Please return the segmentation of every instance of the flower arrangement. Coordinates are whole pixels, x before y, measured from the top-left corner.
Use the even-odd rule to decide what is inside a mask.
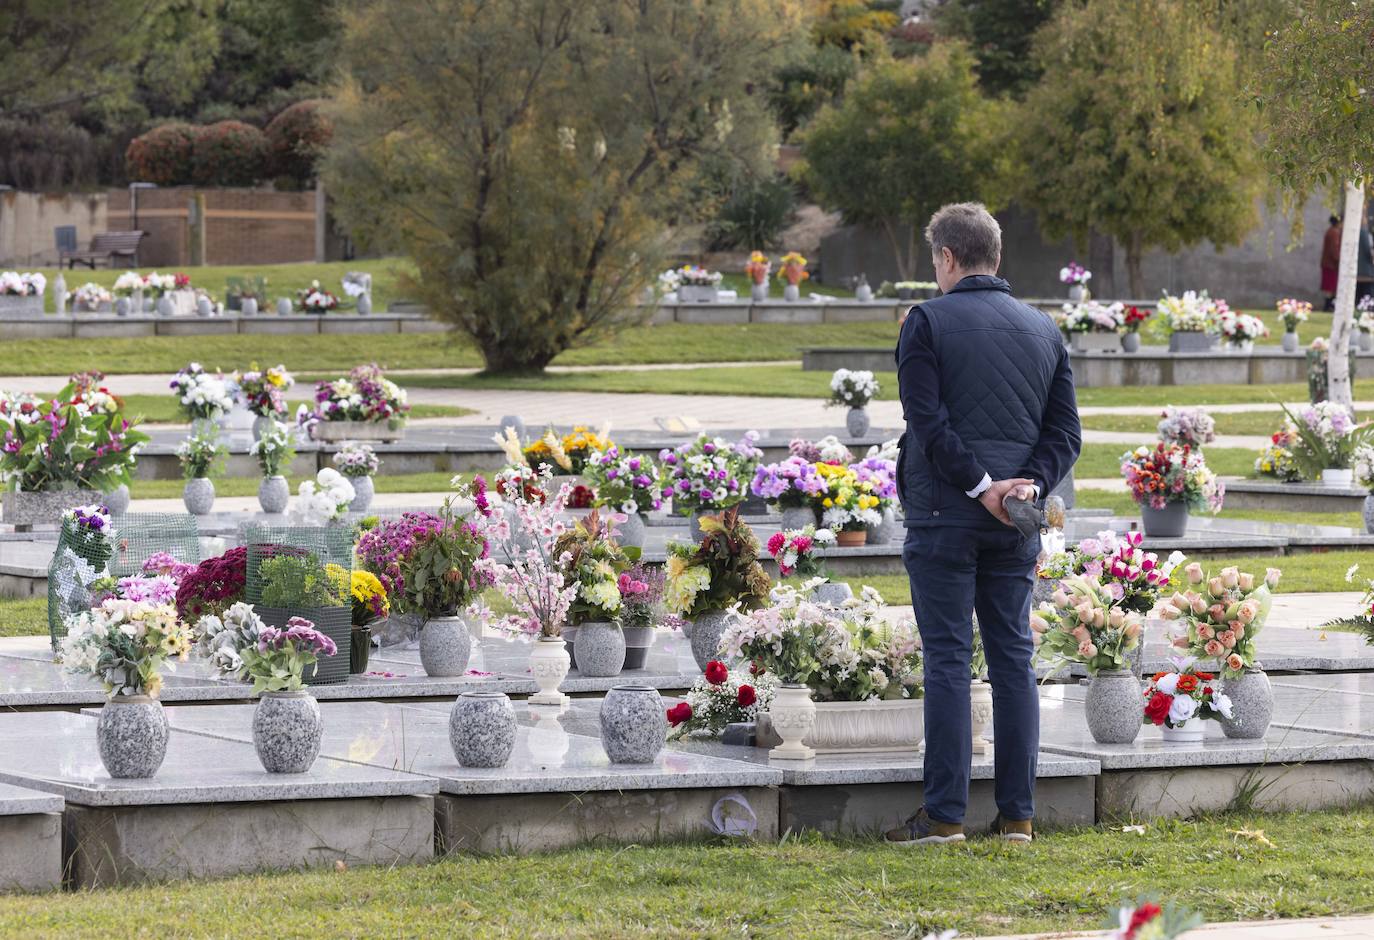
[[[806,578],[823,575],[824,562],[814,553],[819,549],[831,547],[835,544],[835,536],[831,530],[824,528],[818,530],[809,525],[800,530],[787,530],[774,533],[767,542],[767,549],[778,565],[781,577],[786,578],[796,575]]]
[[[608,452],[614,445],[610,439],[608,424],[595,432],[584,425],[577,425],[567,434],[560,437],[550,427],[542,437],[522,449],[521,456],[524,462],[536,472],[542,472],[546,468],[554,475],[580,475],[586,468],[587,462],[593,454]]]
[[[717,511],[738,505],[745,497],[745,481],[752,476],[762,451],[755,445],[759,437],[757,432],[749,431],[733,445],[722,438],[703,435],[693,442],[659,452],[663,481],[662,498],[673,500],[675,511],[684,515],[694,510]]]
[[[755,722],[760,712],[766,711],[771,702],[776,683],[771,673],[756,669],[751,670],[752,675],[730,670],[724,663],[714,660],[708,663],[703,675],[697,679],[683,701],[666,710],[670,726],[669,739],[678,739],[694,734],[718,737],[730,723]]]
[[[507,467],[498,472],[493,481],[493,487],[503,500],[512,501],[522,500],[542,504],[547,500],[548,494],[545,488],[547,478],[532,470],[528,466],[521,464]]]
[[[752,284],[761,285],[766,283],[771,272],[771,262],[762,252],[753,251],[745,267],[745,272]]]
[[[1171,295],[1165,292],[1157,306],[1158,311],[1164,316],[1166,325],[1170,332],[1215,332],[1217,327],[1216,322],[1221,313],[1230,310],[1224,300],[1213,301],[1206,292],[1186,291],[1180,296]]]
[[[214,420],[228,413],[235,405],[235,398],[230,388],[221,375],[210,375],[199,362],[192,362],[176,373],[169,384],[184,414],[189,420],[204,419]]]
[[[403,424],[410,409],[405,391],[385,377],[379,366],[372,364],[355,366],[346,377],[317,383],[314,410],[304,415],[304,421],[359,421],[373,423],[385,423],[393,429]]]
[[[670,541],[667,546],[665,601],[670,612],[686,617],[696,617],[708,612],[737,606],[747,610],[763,605],[768,599],[770,580],[759,562],[761,546],[751,528],[739,519],[738,509],[730,509],[718,516],[706,516],[699,521],[704,536],[698,545]]]
[[[144,576],[167,576],[179,585],[184,578],[196,569],[196,565],[183,562],[166,551],[152,553],[142,564],[141,571]]]
[[[1171,904],[1162,907],[1152,901],[1141,900],[1137,905],[1126,905],[1115,911],[1106,925],[1111,931],[1106,940],[1173,940],[1204,924],[1201,916]]]
[[[1221,309],[1218,314],[1216,321],[1223,339],[1234,346],[1239,346],[1269,336],[1269,331],[1263,320],[1253,315],[1240,313],[1227,309]]]
[[[854,454],[834,435],[828,435],[814,442],[799,438],[792,439],[789,443],[789,455],[802,458],[811,463],[851,464],[854,460]],[[894,455],[891,459],[896,460]]]
[[[661,494],[662,486],[658,468],[651,458],[620,450],[618,446],[612,444],[604,451],[594,451],[586,460],[585,473],[596,494],[593,505],[611,508],[618,512],[630,515],[659,509],[662,504]]]
[[[1283,298],[1276,303],[1276,310],[1282,320],[1286,332],[1292,333],[1296,332],[1298,325],[1309,320],[1313,308],[1311,303],[1291,298]]]
[[[650,566],[640,563],[636,563],[620,574],[617,584],[622,602],[619,620],[624,628],[652,628],[663,620],[663,595],[665,580],[664,567],[657,565]]]
[[[626,553],[615,541],[612,530],[601,517],[597,510],[592,510],[588,515],[555,538],[552,554],[563,571],[566,582],[577,585],[577,592],[568,609],[568,624],[574,626],[589,622],[616,620],[622,607],[621,582],[620,575],[629,568],[630,561]]]
[[[1215,440],[1215,421],[1203,408],[1166,406],[1157,427],[1160,440],[1167,444],[1185,445],[1195,449],[1211,443]]]
[[[880,390],[880,385],[871,371],[865,370],[852,371],[842,368],[834,371],[830,383],[831,395],[826,404],[829,406],[862,409],[877,396]]]
[[[1061,268],[1059,276],[1061,283],[1086,287],[1093,273],[1072,260],[1067,266]]]
[[[281,365],[260,371],[254,362],[247,372],[235,373],[234,379],[249,411],[259,417],[278,417],[287,414],[284,393],[294,385],[294,377]]]
[[[46,288],[46,278],[41,272],[25,272],[5,271],[0,273],[0,296],[41,296]]]
[[[1125,308],[1122,303],[1102,304],[1095,300],[1088,300],[1077,304],[1064,304],[1055,319],[1061,331],[1067,334],[1082,332],[1116,333],[1125,325]]]
[[[1123,323],[1126,331],[1132,334],[1138,333],[1148,319],[1154,315],[1154,311],[1148,308],[1144,309],[1132,305],[1126,308],[1123,319]]]
[[[480,605],[480,593],[494,582],[493,566],[486,564],[490,552],[487,529],[490,508],[486,500],[484,479],[477,477],[471,487],[463,486],[447,498],[438,518],[440,525],[414,529],[411,545],[398,560],[400,587],[388,594],[406,610],[429,618],[455,615],[465,607],[475,619],[486,620],[485,608]]]
[[[1091,676],[1103,671],[1117,671],[1126,668],[1127,655],[1140,645],[1143,626],[1141,615],[1117,606],[1112,593],[1094,576],[1076,575],[1064,579],[1050,602],[1043,603],[1031,614],[1030,623],[1040,653],[1058,664],[1073,662],[1083,664]]]
[[[1143,446],[1123,455],[1122,471],[1133,499],[1141,506],[1162,509],[1172,502],[1184,502],[1192,512],[1220,512],[1224,498],[1224,485],[1206,465],[1203,455],[1188,446],[1161,442],[1153,449]]]
[[[1362,443],[1356,449],[1352,457],[1352,465],[1355,481],[1361,486],[1374,492],[1374,444],[1368,443]]]
[[[1233,713],[1230,698],[1209,684],[1216,678],[1213,673],[1195,671],[1192,659],[1174,658],[1174,670],[1156,673],[1148,683],[1144,694],[1146,701],[1142,720],[1142,724],[1178,728],[1193,719],[1204,720],[1232,719]]]
[[[67,636],[60,643],[59,656],[67,671],[92,677],[101,683],[108,696],[158,695],[162,684],[160,671],[168,657],[181,656],[190,651],[191,637],[172,605],[107,598],[99,607],[66,617]]]
[[[93,282],[87,282],[68,294],[67,298],[76,308],[91,311],[97,310],[102,306],[112,302],[113,297],[110,291]]]
[[[380,461],[370,444],[349,441],[345,443],[331,458],[334,468],[346,478],[354,479],[374,475],[379,471]]]
[[[313,314],[325,314],[338,308],[340,302],[338,296],[323,288],[318,280],[313,280],[309,288],[297,290],[297,306],[306,313]]]
[[[290,428],[274,418],[263,431],[259,439],[250,446],[250,453],[256,460],[263,476],[270,477],[281,475],[290,465],[296,454]]]
[[[84,380],[67,384],[56,398],[41,403],[22,395],[8,400],[6,413],[0,416],[0,427],[4,433],[0,448],[0,476],[8,489],[33,492],[70,488],[94,489],[107,492],[128,481],[138,448],[149,439],[123,415],[123,401],[100,385],[92,385]]]
[[[0,420],[7,422],[20,422],[29,424],[39,419],[39,410],[42,400],[32,394],[0,391]]]
[[[145,279],[136,272],[126,271],[117,278],[112,287],[113,295],[120,297],[130,297],[145,289]]]
[[[307,480],[300,483],[298,490],[297,510],[307,525],[324,525],[345,518],[356,495],[353,485],[338,471],[331,468],[321,468],[314,481]]]
[[[386,592],[379,579],[369,571],[358,569],[351,572],[349,577],[350,595],[352,602],[352,626],[362,627],[387,616],[391,610]]]
[[[291,617],[284,628],[263,625],[258,631],[256,643],[240,651],[243,677],[252,681],[252,693],[290,691],[303,689],[303,680],[307,667],[314,673],[319,657],[336,655],[337,647],[332,638],[315,629],[315,623],[300,617]]]
[[[247,547],[238,546],[221,555],[201,562],[182,576],[177,592],[176,605],[178,614],[187,621],[196,620],[207,615],[218,615],[243,599],[246,587]]]
[[[398,519],[384,521],[361,534],[355,551],[359,563],[378,578],[389,597],[395,599],[403,598],[405,585],[401,562],[412,551],[419,540],[428,538],[432,533],[442,530],[445,524],[439,516],[426,512],[406,512]]]
[[[1354,325],[1362,332],[1368,334],[1374,332],[1374,295],[1367,295],[1359,299],[1356,307]]]
[[[1294,450],[1298,443],[1298,435],[1296,427],[1290,422],[1285,422],[1284,426],[1271,435],[1271,442],[1260,453],[1255,462],[1255,470],[1259,475],[1274,478],[1286,482],[1294,482],[1303,479],[1303,470],[1299,465]]]
[[[208,613],[198,618],[195,629],[197,651],[208,659],[213,667],[221,674],[240,677],[243,670],[242,651],[256,646],[258,635],[265,625],[250,604],[240,601],[231,605],[219,615]]]
[[[796,456],[791,456],[777,463],[758,466],[750,486],[751,492],[778,509],[795,508],[817,505],[829,489],[828,481],[817,469],[812,459]]]
[[[1142,551],[1143,534],[1137,531],[1118,535],[1114,530],[1104,530],[1095,537],[1082,540],[1069,555],[1070,573],[1095,578],[1117,606],[1131,612],[1147,614],[1156,606],[1162,593],[1169,585],[1174,571],[1186,560],[1182,552],[1174,551],[1161,563],[1157,553]]]
[[[113,547],[110,543],[111,519],[108,508],[103,505],[87,505],[67,510],[63,515],[63,527],[76,544],[72,545],[79,555],[97,567],[103,566],[113,556]]]
[[[1306,476],[1316,478],[1324,469],[1344,469],[1352,467],[1355,450],[1370,439],[1369,426],[1357,424],[1352,414],[1345,406],[1329,401],[1323,401],[1303,407],[1296,416],[1284,405],[1283,410],[1296,435],[1293,450],[1294,459]]]
[[[884,490],[888,482],[870,473],[862,479],[855,469],[838,465],[823,463],[815,466],[827,483],[827,494],[821,500],[821,524],[835,531],[856,531],[881,524],[883,508],[886,500],[877,493]]]
[[[185,480],[209,478],[218,472],[227,453],[226,449],[213,437],[196,435],[184,440],[178,447],[177,452]]]
[[[569,581],[552,545],[568,528],[562,518],[565,494],[562,490],[548,497],[544,487],[548,476],[528,478],[529,470],[522,470],[523,476],[510,478],[499,490],[508,507],[507,511],[492,519],[487,535],[491,547],[495,585],[511,602],[516,609],[499,624],[515,635],[553,637],[560,635],[571,605],[578,593],[579,585]]]
[[[160,298],[171,291],[189,289],[191,285],[189,276],[181,273],[160,275],[155,271],[143,278],[144,289],[148,290],[154,298]]]
[[[1277,587],[1281,576],[1280,569],[1270,568],[1262,580],[1233,566],[1225,568],[1216,576],[1207,578],[1200,565],[1193,563],[1185,569],[1189,589],[1174,594],[1159,610],[1161,618],[1176,623],[1181,635],[1173,640],[1174,646],[1195,657],[1221,662],[1226,678],[1237,678],[1246,668],[1255,666],[1257,653],[1256,638],[1263,628],[1272,604],[1272,590]]]
[[[138,603],[147,603],[155,605],[174,605],[177,589],[177,580],[169,575],[158,574],[152,576],[136,575],[119,578],[110,577],[98,580],[91,586],[93,598],[98,596],[100,600],[92,605],[97,606],[106,599],[113,598]]]
[[[809,261],[798,252],[792,251],[782,256],[779,262],[778,278],[793,286],[797,286],[803,281],[809,279],[810,275],[806,268]]]

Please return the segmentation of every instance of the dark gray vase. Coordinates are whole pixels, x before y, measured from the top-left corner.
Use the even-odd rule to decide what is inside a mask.
[[[604,698],[600,712],[600,726],[603,746],[612,763],[648,764],[653,762],[663,747],[666,739],[667,725],[666,714],[659,692],[648,685],[620,685],[612,688]]]
[[[1101,671],[1091,679],[1085,699],[1085,713],[1090,732],[1097,743],[1127,744],[1133,742],[1139,734],[1143,718],[1143,700],[1140,682],[1131,671]]]
[[[1189,515],[1187,504],[1181,500],[1167,503],[1164,509],[1156,509],[1147,505],[1141,505],[1142,519],[1145,536],[1155,538],[1182,538],[1186,533]]]
[[[713,610],[694,617],[690,642],[693,655],[698,667],[704,671],[708,663],[719,658],[719,648],[722,636],[728,624],[729,612],[725,610]]]
[[[626,520],[620,524],[616,541],[622,546],[627,547],[643,548],[647,534],[645,521],[643,515],[637,512],[626,514]]]
[[[868,433],[870,426],[870,421],[866,408],[849,408],[846,417],[846,428],[851,438],[860,438]]]
[[[575,641],[576,658],[580,674],[589,677],[613,677],[620,673],[624,665],[626,654],[625,638],[619,624],[613,621],[590,621],[579,625]]]
[[[817,522],[816,512],[814,508],[807,506],[791,507],[782,508],[780,512],[781,516],[780,528],[785,531],[804,529],[807,525],[815,526]]]
[[[1366,529],[1369,534],[1374,534],[1374,494],[1366,496],[1363,505],[1363,518]]]
[[[130,502],[130,492],[127,484],[121,484],[109,492],[104,494],[103,501],[112,516],[121,516],[127,513]]]
[[[459,764],[464,767],[495,768],[505,766],[516,744],[517,730],[517,718],[512,704],[506,693],[485,691],[460,693],[450,713],[449,732],[450,742]]]
[[[350,511],[356,513],[366,513],[370,507],[375,493],[374,479],[370,476],[350,477],[349,481],[354,487],[355,495],[350,504]]]
[[[97,743],[101,760],[110,776],[117,779],[147,779],[156,773],[164,759],[169,736],[168,723],[160,701],[145,695],[117,696],[109,700],[101,710],[97,728]]]
[[[262,766],[268,773],[293,774],[309,772],[317,757],[321,746],[323,726],[317,701],[305,690],[262,693],[254,712],[252,727],[253,743]]]

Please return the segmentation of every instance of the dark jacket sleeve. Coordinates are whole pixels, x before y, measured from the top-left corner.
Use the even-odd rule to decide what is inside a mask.
[[[1076,462],[1081,452],[1082,437],[1073,376],[1067,352],[1061,347],[1058,352],[1059,357],[1038,439],[1020,475],[1033,480],[1041,489],[1041,496],[1047,496],[1065,478]]]
[[[987,473],[949,424],[948,409],[941,400],[939,366],[933,347],[932,334],[925,314],[919,305],[911,310],[902,328],[896,354],[900,398],[911,441],[925,456],[932,470],[961,491],[967,492],[980,484]]]

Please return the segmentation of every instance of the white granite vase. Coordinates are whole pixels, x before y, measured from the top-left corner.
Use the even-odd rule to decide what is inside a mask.
[[[870,426],[869,416],[865,408],[849,408],[846,415],[846,428],[851,438],[860,438],[867,434]]]
[[[353,485],[355,494],[354,498],[350,504],[350,512],[365,513],[370,507],[375,494],[374,479],[370,476],[362,476],[360,477],[350,477],[349,482]]]
[[[263,435],[275,422],[275,418],[266,415],[255,415],[252,425],[252,434],[254,442],[260,441]]]
[[[1289,331],[1282,334],[1281,342],[1281,346],[1284,352],[1289,353],[1296,353],[1299,348],[1299,341],[1297,333]]]
[[[558,636],[541,636],[534,642],[530,658],[530,670],[539,690],[527,700],[533,705],[563,705],[568,703],[569,697],[559,691],[559,687],[569,672],[570,660],[564,639]]]
[[[458,616],[429,618],[420,632],[419,652],[422,666],[429,677],[446,677],[461,676],[466,672],[471,650],[471,635],[464,619]]]
[[[1252,740],[1264,738],[1271,723],[1274,705],[1274,695],[1268,675],[1260,668],[1246,668],[1240,677],[1223,679],[1222,691],[1231,701],[1233,715],[1231,719],[1219,719],[1224,733],[1227,738]]]
[[[1165,744],[1176,745],[1192,745],[1201,743],[1204,736],[1203,720],[1199,718],[1192,718],[1175,727],[1170,727],[1166,724],[1158,726]]]
[[[126,484],[121,484],[103,496],[103,502],[112,516],[121,516],[127,513],[131,499],[129,488]]]
[[[215,499],[215,488],[212,480],[198,477],[186,481],[183,493],[183,503],[190,514],[198,516],[208,514],[212,510]]]
[[[146,695],[115,696],[102,707],[96,731],[98,748],[101,760],[110,776],[117,779],[145,779],[154,776],[164,760],[169,734],[167,721],[161,702]]]
[[[790,283],[784,286],[783,297],[783,301],[791,303],[797,303],[800,299],[800,293],[798,285]]]
[[[243,317],[249,317],[256,316],[258,312],[258,303],[256,298],[248,297],[244,297],[241,301],[240,312]]]
[[[618,534],[616,540],[621,546],[628,547],[643,548],[647,534],[647,527],[643,514],[637,512],[627,514],[624,522],[619,525]]]
[[[613,621],[589,621],[579,625],[575,642],[575,654],[580,674],[589,677],[610,677],[618,675],[624,666],[626,647],[623,633],[618,623]]]
[[[1367,533],[1374,534],[1374,493],[1365,497],[1363,505],[1363,518]]]
[[[308,691],[263,692],[253,713],[252,738],[260,762],[267,773],[292,774],[309,772],[317,757],[321,746],[323,727],[318,703]]]
[[[155,308],[158,315],[164,317],[169,317],[173,316],[175,309],[172,299],[168,295],[164,294],[156,299]]]
[[[663,747],[666,739],[667,727],[666,713],[659,692],[648,685],[616,685],[606,694],[600,710],[601,743],[612,763],[646,764],[654,761]]]
[[[285,477],[281,475],[275,475],[261,480],[258,492],[258,499],[263,513],[276,514],[284,512],[288,506],[290,495],[289,485]]]
[[[991,688],[988,682],[980,679],[971,680],[970,691],[972,745],[973,754],[989,753],[991,745],[985,736],[987,729],[993,718],[993,702]]]
[[[809,525],[814,526],[818,523],[815,508],[808,506],[793,507],[785,507],[780,510],[781,520],[780,525],[782,530],[786,531],[793,530],[800,530]]]
[[[763,283],[751,283],[751,298],[752,302],[757,303],[766,302],[769,298],[769,286],[766,281]]]
[[[873,545],[885,545],[889,543],[897,532],[897,528],[894,509],[891,505],[883,507],[881,514],[881,520],[878,525],[866,527],[867,537],[866,544]]]
[[[87,489],[65,489],[61,490],[21,491],[5,490],[0,498],[0,503],[3,507],[3,522],[18,526],[31,526],[37,524],[50,524],[61,519],[64,512],[77,507],[101,502],[101,495],[98,491]]]
[[[726,610],[711,610],[693,618],[690,642],[692,653],[699,668],[704,670],[708,663],[719,658],[719,649],[722,636],[728,624],[730,613]]]
[[[1092,677],[1086,694],[1085,713],[1089,729],[1095,741],[1099,743],[1128,744],[1135,740],[1142,726],[1143,704],[1140,682],[1132,672],[1125,670],[1103,671]]]
[[[198,316],[204,318],[208,318],[212,316],[214,308],[210,300],[207,296],[201,295],[196,299],[196,311]]]
[[[785,683],[777,688],[768,710],[769,721],[782,743],[769,751],[769,757],[777,759],[809,759],[815,756],[815,750],[803,743],[816,721],[816,706],[811,697],[811,691],[807,686],[791,683]]]
[[[291,314],[292,310],[292,301],[288,298],[282,297],[277,299],[276,308],[277,316],[287,316]]]
[[[512,704],[506,693],[486,691],[473,691],[460,694],[450,712],[449,737],[457,761],[462,767],[495,768],[504,766],[509,759],[516,743],[517,731],[517,718]]]
[[[810,599],[815,603],[832,607],[839,607],[853,596],[852,588],[847,582],[826,581],[812,589]]]

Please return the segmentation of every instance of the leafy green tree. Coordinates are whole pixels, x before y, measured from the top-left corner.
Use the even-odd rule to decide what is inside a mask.
[[[998,143],[1001,107],[983,96],[977,88],[973,56],[962,42],[937,44],[923,59],[879,61],[852,83],[840,105],[824,107],[803,134],[803,160],[796,171],[823,207],[840,211],[847,222],[871,225],[885,233],[901,278],[910,279],[915,275],[919,233],[929,216],[944,203],[976,199],[995,205],[999,200],[1002,166]]]
[[[981,88],[992,94],[1008,93],[1019,97],[1036,81],[1040,71],[1031,57],[1032,38],[1036,30],[1049,20],[1060,0],[954,0],[937,13],[941,30],[968,42],[978,61],[977,69]]]
[[[1034,209],[1050,237],[1073,236],[1082,244],[1093,229],[1113,237],[1124,246],[1131,296],[1143,297],[1142,257],[1151,247],[1174,251],[1208,239],[1217,245],[1238,244],[1257,222],[1256,201],[1263,185],[1255,155],[1253,112],[1245,107],[1239,81],[1236,51],[1204,7],[1193,0],[1088,0],[1084,4],[1066,3],[1037,36],[1035,58],[1044,75],[1026,97],[1017,125],[1022,129],[1020,201]]]
[[[344,221],[368,242],[410,254],[420,274],[409,289],[478,346],[490,371],[542,370],[562,350],[599,339],[643,317],[636,303],[656,272],[666,241],[665,218],[692,215],[685,193],[706,160],[732,158],[765,168],[777,140],[761,94],[754,93],[805,28],[801,3],[786,0],[515,0],[375,0],[346,10],[342,60],[350,67],[334,106],[335,132],[323,175]]]
[[[1365,192],[1374,159],[1374,61],[1370,55],[1370,38],[1374,33],[1374,5],[1346,0],[1304,0],[1290,9],[1288,17],[1279,22],[1266,46],[1264,65],[1255,91],[1266,128],[1265,155],[1274,176],[1284,188],[1289,208],[1299,206],[1313,190],[1344,190],[1344,209],[1340,269],[1330,345],[1328,399],[1350,405],[1353,399],[1348,362],[1353,315],[1359,225],[1365,211]]]

